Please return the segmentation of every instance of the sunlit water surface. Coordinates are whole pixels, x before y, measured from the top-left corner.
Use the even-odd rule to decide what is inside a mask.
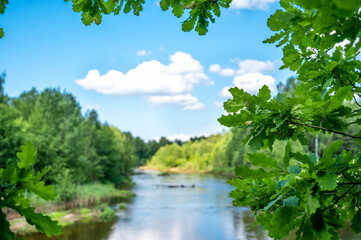
[[[133,180],[136,184],[133,190],[137,196],[128,204],[128,209],[118,212],[118,220],[111,223],[79,225],[66,229],[64,235],[51,239],[62,240],[204,240],[250,240],[257,239],[262,240],[269,239],[264,232],[259,235],[259,228],[251,228],[254,223],[254,215],[246,208],[236,208],[232,206],[231,200],[228,195],[232,188],[224,178],[211,175],[193,174],[173,174],[169,176],[158,176],[156,171],[147,171],[142,174],[133,175]],[[341,240],[361,239],[360,235],[355,237],[350,231],[342,231]],[[25,239],[29,240],[39,240],[45,237],[36,235]],[[167,187],[170,185],[183,185],[186,187]]]

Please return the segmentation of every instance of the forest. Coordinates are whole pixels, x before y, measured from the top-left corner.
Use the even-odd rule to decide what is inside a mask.
[[[39,92],[35,88],[25,91],[15,98],[8,97],[4,88],[6,74],[2,73],[0,80],[0,169],[16,163],[16,153],[20,151],[20,146],[31,140],[37,149],[37,160],[34,166],[34,171],[40,171],[46,167],[51,170],[43,177],[46,183],[62,187],[55,187],[60,200],[70,200],[74,194],[68,191],[69,186],[97,183],[110,183],[116,186],[131,183],[131,175],[134,168],[142,165],[157,152],[160,147],[172,143],[163,136],[159,141],[153,140],[146,142],[142,139],[108,124],[100,122],[97,112],[93,110],[87,110],[84,115],[79,104],[71,93],[55,88],[49,88]]]

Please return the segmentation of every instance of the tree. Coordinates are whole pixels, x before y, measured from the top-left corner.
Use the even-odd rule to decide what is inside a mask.
[[[14,163],[16,158],[16,153],[23,141],[23,131],[24,125],[20,118],[20,113],[13,107],[8,105],[8,98],[5,93],[3,85],[5,82],[5,75],[4,73],[0,75],[0,168],[2,168],[9,164]]]
[[[36,102],[38,98],[38,93],[36,89],[34,88],[33,87],[30,91],[21,93],[19,97],[11,100],[11,105],[14,106],[17,110],[21,112],[21,115],[24,120],[28,120],[30,115],[34,108]]]
[[[80,107],[72,94],[66,92],[62,92],[58,89],[45,89],[37,98],[34,108],[29,117],[29,134],[28,138],[31,139],[38,148],[38,156],[39,160],[35,165],[35,169],[39,170],[45,167],[51,167],[50,174],[46,178],[47,181],[53,182],[56,175],[61,174],[63,168],[68,167],[72,169],[79,169],[79,157],[81,149],[81,126],[83,119],[80,111]]]
[[[361,152],[342,150],[344,143],[340,140],[334,141],[324,148],[319,160],[314,153],[306,154],[294,151],[291,140],[298,141],[304,145],[308,144],[306,134],[326,135],[331,133],[358,144],[361,144],[361,106],[358,102],[361,92],[361,63],[357,58],[361,46],[360,35],[360,15],[361,0],[280,0],[283,10],[278,10],[268,20],[268,25],[276,34],[263,42],[268,43],[278,42],[278,47],[283,46],[283,65],[280,69],[289,69],[296,72],[300,85],[296,87],[295,96],[280,93],[273,99],[268,86],[263,86],[257,95],[251,95],[238,88],[229,89],[233,98],[224,103],[224,108],[229,114],[220,118],[219,122],[228,127],[246,127],[250,129],[250,133],[244,142],[248,144],[253,153],[247,153],[246,158],[249,164],[236,168],[235,172],[238,177],[230,182],[237,188],[229,194],[234,198],[234,206],[248,206],[255,212],[257,222],[269,231],[269,236],[278,239],[288,236],[290,231],[295,231],[298,239],[338,239],[338,229],[345,228],[347,220],[352,223],[352,228],[355,233],[361,233],[361,213],[360,196],[361,178],[359,172],[361,165]],[[287,141],[283,159],[275,159],[259,151],[266,148],[272,149],[277,141]],[[357,132],[349,133],[352,126],[357,126]]]

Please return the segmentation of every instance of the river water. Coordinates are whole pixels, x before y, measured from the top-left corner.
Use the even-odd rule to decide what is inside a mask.
[[[259,235],[259,227],[251,228],[254,223],[253,214],[246,208],[236,208],[232,206],[232,202],[228,195],[233,188],[226,183],[225,178],[212,175],[196,174],[172,174],[168,176],[158,176],[157,171],[146,171],[142,174],[133,175],[133,180],[136,184],[133,189],[136,195],[128,205],[128,209],[119,211],[117,220],[111,223],[79,225],[66,229],[64,235],[51,239],[62,240],[251,240],[255,239],[264,240],[269,239],[264,231]],[[348,231],[343,231],[341,239],[346,240],[361,239]],[[45,238],[35,235],[25,239],[30,240],[39,240]]]

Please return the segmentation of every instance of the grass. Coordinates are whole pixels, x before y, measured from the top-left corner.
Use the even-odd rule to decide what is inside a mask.
[[[76,198],[80,200],[85,200],[91,198],[95,198],[96,200],[100,200],[103,198],[116,197],[120,197],[129,198],[133,196],[133,193],[127,190],[121,190],[117,189],[111,184],[89,184],[85,185],[77,186],[76,194]]]
[[[116,212],[105,203],[103,203],[95,208],[90,209],[86,208],[68,210],[64,211],[57,211],[47,214],[53,221],[58,221],[60,225],[64,227],[69,226],[77,222],[79,223],[100,222],[105,222],[112,221],[117,218]],[[20,217],[22,218],[17,218],[10,221],[11,229],[17,236],[22,237],[34,233],[38,232],[35,227],[27,223],[24,217]]]
[[[87,214],[91,213],[91,210],[87,208],[82,208],[79,210],[80,214]]]
[[[118,206],[119,211],[120,210],[128,208],[126,207],[128,206],[124,203],[119,203]]]
[[[75,208],[92,206],[99,205],[100,203],[109,201],[113,199],[119,199],[126,200],[132,198],[135,194],[128,190],[121,190],[117,189],[111,184],[105,184],[96,183],[92,184],[81,185],[75,186],[75,193],[73,197],[67,202],[62,201],[58,198],[52,201],[46,201],[40,198],[32,193],[26,193],[26,198],[28,198],[33,206],[43,209],[48,210],[46,209],[52,210],[56,209]]]
[[[32,206],[51,217],[52,219],[58,221],[63,226],[67,226],[79,221],[84,223],[98,221],[102,222],[114,220],[116,218],[116,214],[114,210],[108,207],[108,203],[114,201],[119,202],[128,200],[136,195],[134,193],[128,190],[121,190],[117,189],[111,184],[104,184],[97,183],[93,184],[74,186],[76,194],[73,195],[72,199],[66,202],[62,201],[58,198],[52,201],[44,201],[36,195],[31,193],[26,193],[26,198],[30,200]],[[37,231],[34,227],[26,223],[26,219],[22,218],[13,219],[10,223],[13,232],[20,236],[24,236]],[[118,205],[126,207],[126,206],[123,202]]]
[[[114,210],[109,207],[105,207],[101,212],[99,215],[99,219],[102,221],[111,221],[115,219],[116,218],[116,214]]]

